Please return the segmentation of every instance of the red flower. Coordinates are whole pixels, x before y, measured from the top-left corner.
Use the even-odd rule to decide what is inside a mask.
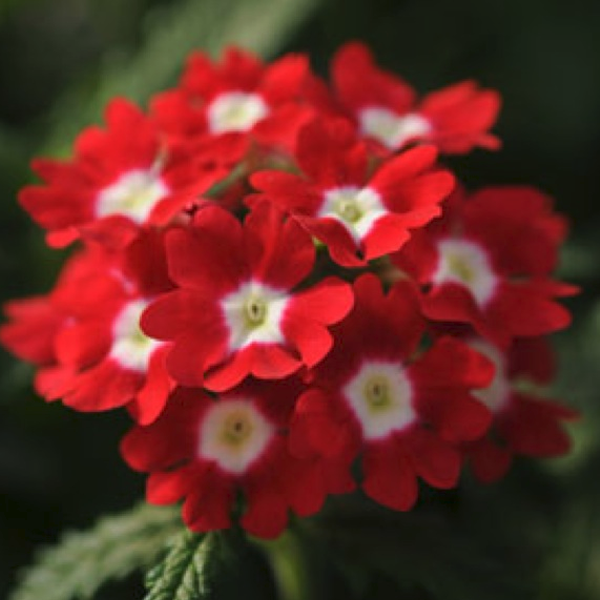
[[[153,296],[172,287],[161,264],[164,260],[161,235],[148,232],[130,245],[122,265],[118,257],[96,250],[78,254],[68,263],[55,289],[46,297],[32,299],[20,306],[7,306],[7,313],[16,320],[2,328],[2,341],[16,353],[41,366],[36,382],[38,390],[48,400],[63,399],[64,404],[81,411],[101,411],[125,405],[139,422],[146,423],[154,419],[162,409],[174,385],[165,368],[165,354],[169,346],[146,337],[139,328],[140,314]]]
[[[247,217],[243,226],[228,212],[216,206],[208,206],[197,212],[188,230],[175,230],[167,234],[167,253],[171,278],[180,288],[158,299],[143,315],[142,326],[149,336],[175,342],[168,360],[169,370],[178,382],[187,386],[203,386],[216,391],[229,390],[249,374],[262,379],[282,378],[305,366],[312,367],[326,355],[333,343],[326,327],[341,320],[352,307],[352,295],[349,285],[331,276],[302,291],[291,291],[310,274],[314,261],[314,247],[308,234],[295,222],[270,205],[264,204],[255,208]]]
[[[437,162],[439,153],[463,154],[476,147],[497,148],[500,142],[490,132],[500,107],[499,95],[468,80],[416,100],[414,89],[398,77],[378,67],[366,46],[351,42],[332,60],[332,86],[312,73],[306,56],[290,54],[268,65],[246,52],[232,48],[216,63],[200,52],[192,55],[178,87],[156,97],[149,115],[122,98],[108,104],[105,127],[88,127],[76,140],[73,158],[64,162],[42,159],[32,165],[43,182],[23,189],[19,201],[46,231],[49,245],[65,246],[79,238],[84,245],[69,258],[52,292],[5,305],[8,322],[0,327],[0,342],[37,367],[35,386],[43,397],[85,412],[124,407],[137,422],[120,445],[125,461],[146,474],[148,501],[165,505],[183,500],[183,520],[194,531],[220,530],[239,522],[250,534],[272,539],[285,528],[290,512],[304,517],[319,512],[327,496],[360,489],[379,504],[408,511],[418,500],[419,480],[441,490],[456,486],[464,458],[483,482],[500,478],[515,455],[554,456],[567,451],[570,441],[562,425],[577,414],[534,393],[531,384],[544,384],[554,375],[548,348],[541,336],[566,326],[571,316],[556,300],[576,290],[551,278],[568,227],[545,195],[526,187],[487,188],[468,197],[460,190],[452,195],[456,178]]]
[[[309,66],[306,57],[299,55],[287,55],[267,66],[250,53],[230,47],[225,54],[221,63],[215,64],[204,54],[197,52],[191,55],[179,88],[160,95],[153,102],[153,114],[165,130],[177,139],[196,140],[206,136],[220,136],[230,134],[248,134],[261,145],[292,149],[298,129],[313,112],[300,101],[303,86],[309,75]]]
[[[493,423],[490,434],[480,440],[464,445],[473,471],[479,481],[490,483],[502,477],[508,470],[514,456],[519,455],[535,457],[553,457],[567,453],[571,445],[570,438],[563,428],[563,422],[577,418],[579,413],[556,402],[545,398],[535,391],[528,391],[524,384],[539,386],[548,385],[555,373],[553,356],[547,340],[543,338],[517,339],[507,353],[503,353],[499,348],[481,339],[467,339],[470,346],[483,353],[494,362],[496,370],[495,376],[488,389],[476,391],[476,395],[493,413]]]
[[[107,128],[90,127],[77,138],[74,159],[69,162],[40,159],[33,161],[33,168],[46,184],[26,187],[20,194],[20,201],[24,207],[40,225],[49,231],[48,238],[49,245],[64,246],[83,234],[121,245],[133,240],[141,225],[164,225],[227,173],[227,169],[215,163],[214,154],[192,153],[183,148],[167,147],[159,130],[137,107],[122,99],[110,102],[106,112]]]
[[[570,321],[570,313],[555,301],[555,297],[574,293],[576,288],[550,280],[550,276],[557,263],[557,252],[566,232],[566,220],[552,211],[552,200],[535,189],[524,187],[486,188],[468,197],[460,191],[453,196],[443,217],[424,229],[415,232],[411,240],[393,259],[396,265],[416,279],[423,288],[422,308],[426,316],[434,321],[470,324],[483,336],[504,347],[516,336],[537,336],[565,327]]]
[[[449,488],[455,486],[459,473],[461,460],[456,445],[460,441],[476,439],[486,431],[490,420],[489,411],[468,394],[471,388],[486,386],[492,375],[492,364],[460,341],[449,337],[438,340],[425,354],[415,359],[414,354],[424,332],[424,325],[411,285],[405,282],[396,284],[387,295],[383,294],[379,281],[372,275],[363,275],[355,282],[355,306],[351,314],[334,329],[335,341],[334,349],[314,371],[313,386],[298,399],[290,435],[292,452],[300,456],[320,455],[337,459],[339,464],[350,465],[357,456],[361,457],[364,492],[378,502],[398,510],[410,510],[417,498],[417,476],[437,488]]]
[[[267,171],[254,174],[251,178],[251,184],[263,193],[258,198],[267,198],[290,212],[309,232],[327,245],[333,260],[342,265],[351,267],[363,265],[368,261],[399,249],[409,237],[409,230],[423,225],[441,213],[439,204],[451,191],[454,185],[454,177],[448,172],[434,169],[437,153],[434,147],[423,147],[409,151],[384,163],[370,176],[368,170],[368,156],[365,146],[355,139],[350,128],[342,121],[315,121],[301,130],[298,142],[297,163],[304,173],[303,177],[279,171]]]
[[[72,256],[63,268],[54,288],[50,294],[37,296],[7,303],[3,308],[9,322],[2,325],[0,329],[0,339],[5,346],[18,357],[39,367],[35,380],[35,386],[39,394],[49,399],[57,398],[60,394],[55,395],[54,390],[61,389],[65,379],[72,377],[73,373],[71,368],[59,364],[59,355],[58,340],[62,331],[70,327],[81,314],[92,307],[98,305],[102,306],[111,298],[119,287],[112,276],[106,278],[104,271],[97,271],[96,266],[103,263],[98,261],[99,254],[90,250]]]
[[[183,518],[187,525],[196,532],[230,528],[237,492],[243,492],[244,510],[239,522],[251,534],[266,538],[278,536],[286,525],[290,508],[304,517],[319,511],[330,485],[314,461],[297,459],[288,453],[285,433],[291,408],[300,388],[297,381],[288,381],[275,383],[250,381],[218,398],[213,398],[197,389],[178,389],[170,400],[164,414],[151,426],[134,428],[124,439],[121,448],[124,458],[132,468],[150,473],[147,486],[147,501],[158,504],[170,504],[184,497]]]
[[[460,154],[467,153],[476,146],[494,149],[499,148],[499,140],[488,132],[496,120],[500,105],[500,98],[497,92],[490,90],[479,90],[473,81],[465,81],[426,95],[420,103],[416,102],[414,90],[399,77],[378,67],[367,47],[357,42],[347,44],[340,49],[333,60],[332,74],[334,89],[340,102],[355,120],[362,134],[387,150],[397,151],[414,142],[426,142],[435,144],[443,153]]]

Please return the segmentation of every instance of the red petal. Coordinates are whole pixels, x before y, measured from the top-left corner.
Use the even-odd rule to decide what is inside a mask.
[[[47,401],[53,401],[62,398],[73,386],[73,380],[77,377],[77,373],[72,369],[68,367],[58,366],[50,366],[37,371],[34,381],[34,385],[35,391]]]
[[[109,353],[113,340],[113,336],[110,323],[93,321],[78,323],[65,327],[58,333],[55,341],[57,358],[62,363],[79,369],[89,367],[101,360]]]
[[[478,439],[486,433],[492,421],[492,414],[483,403],[465,394],[448,393],[444,394],[439,391],[433,391],[425,397],[421,396],[418,400],[419,406],[419,413],[425,421],[431,424],[442,438],[453,443]]]
[[[460,455],[454,447],[440,439],[431,432],[421,428],[415,428],[402,437],[402,442],[409,452],[411,461],[417,474],[432,486],[444,489],[452,488],[456,485],[460,473],[461,461]]]
[[[214,327],[201,330],[191,330],[178,337],[167,359],[167,368],[172,377],[180,384],[190,387],[203,387],[205,382],[204,377],[207,369],[221,362],[227,355],[227,341],[222,326],[216,322]]]
[[[209,531],[225,529],[231,527],[231,519],[230,514],[235,498],[235,488],[232,480],[223,477],[218,473],[213,473],[206,471],[201,479],[195,481],[195,485],[185,502],[183,508],[183,521],[194,531]]]
[[[368,233],[362,238],[362,245],[364,249],[364,257],[366,262],[399,250],[409,238],[409,234],[407,230],[408,225],[403,215],[393,214],[386,214],[375,221]]]
[[[364,475],[362,486],[366,494],[377,502],[392,509],[403,511],[411,510],[417,499],[418,491],[416,475],[412,464],[409,458],[393,444],[389,444],[368,447],[362,461],[362,468]]]
[[[323,203],[322,194],[315,189],[308,183],[299,177],[290,173],[279,171],[261,171],[251,175],[250,180],[253,187],[260,191],[265,195],[251,196],[245,200],[248,205],[252,206],[266,197],[270,201],[274,202],[283,208],[292,212],[298,212],[305,215],[314,215]]]
[[[511,348],[508,357],[508,370],[509,378],[513,379],[520,376],[525,376],[540,384],[550,383],[556,374],[556,355],[548,339],[544,337],[537,338],[525,338],[517,339]]]
[[[349,464],[355,457],[359,451],[361,436],[358,425],[341,406],[339,398],[330,396],[318,389],[310,389],[298,398],[289,434],[289,446],[292,453],[299,457],[310,457],[318,454],[331,459],[339,459],[345,464]]]
[[[165,346],[154,351],[150,359],[145,382],[128,408],[131,415],[140,425],[147,425],[154,421],[159,415],[165,407],[168,397],[173,389],[175,384],[166,369],[166,354],[170,348]]]
[[[354,296],[351,286],[347,283],[335,277],[327,277],[310,288],[296,294],[291,299],[285,314],[283,328],[288,312],[291,319],[297,317],[302,319],[315,321],[327,325],[336,323],[345,317],[353,306]]]
[[[190,478],[190,469],[182,468],[172,472],[162,472],[152,473],[148,478],[146,486],[146,491],[147,501],[152,504],[165,505],[175,503],[185,495],[191,484]]]
[[[284,530],[288,520],[288,508],[285,499],[274,486],[267,487],[267,482],[257,482],[257,484],[244,489],[247,502],[247,509],[240,521],[243,527],[252,535],[267,539],[275,538]]]
[[[297,222],[285,216],[280,210],[265,202],[255,207],[245,219],[245,255],[255,278],[278,289],[290,289],[303,280],[311,271],[315,257],[315,250],[311,238]]]
[[[522,395],[515,395],[513,399],[516,403],[512,409],[498,424],[499,429],[505,437],[511,448],[517,453],[529,456],[542,457],[558,456],[567,453],[571,446],[571,441],[568,435],[564,430],[560,420],[566,416],[561,415],[563,407],[552,402]],[[564,408],[567,418],[574,418],[576,413]]]
[[[411,87],[399,77],[380,68],[376,65],[370,51],[367,46],[359,42],[350,42],[338,50],[332,62],[332,78],[337,94],[344,103],[354,110],[369,106],[386,107],[400,114],[407,112],[414,103],[414,93]]]
[[[365,265],[364,257],[360,255],[361,250],[347,228],[338,220],[330,217],[320,218],[304,217],[296,214],[297,220],[305,227],[307,231],[324,243],[328,248],[331,258],[338,264],[345,267],[361,267]]]
[[[488,386],[494,377],[495,369],[494,364],[485,356],[458,339],[447,336],[436,340],[432,348],[419,360],[411,366],[411,375],[418,384],[421,389],[434,389],[447,387],[454,388],[482,388]]]
[[[437,148],[432,145],[422,145],[415,148],[407,150],[385,162],[376,172],[368,184],[385,195],[386,195],[403,183],[432,168],[436,163],[438,152]]]
[[[289,342],[299,353],[304,364],[310,368],[314,366],[326,356],[333,344],[333,340],[327,329],[320,324],[310,320],[289,316],[283,321],[282,329],[286,338]]]
[[[368,164],[366,147],[357,141],[352,126],[344,119],[315,120],[301,129],[298,139],[297,160],[303,172],[323,187],[336,187],[346,184],[362,185],[366,177]]]
[[[213,365],[205,374],[202,383],[203,386],[212,391],[221,392],[230,389],[234,387],[250,374],[252,362],[252,354],[248,348],[230,354],[225,360]],[[192,382],[192,378],[186,372],[187,381]],[[182,378],[183,372],[179,371],[176,378]]]
[[[571,316],[569,311],[544,294],[544,290],[538,290],[534,281],[529,283],[505,285],[502,293],[497,296],[490,305],[490,322],[494,318],[492,325],[497,329],[502,328],[513,336],[537,336],[551,333],[566,327],[571,323]]]
[[[200,390],[177,390],[170,399],[166,410],[157,421],[148,426],[138,426],[133,428],[123,439],[120,446],[121,454],[129,466],[135,470],[151,472],[167,469],[194,456],[198,437],[199,424],[204,410],[212,403],[211,399]]]
[[[72,389],[65,396],[63,400],[64,404],[80,411],[103,411],[123,406],[133,400],[138,391],[143,385],[145,378],[144,374],[123,368],[110,359],[106,359],[94,367],[78,375],[72,382]]]
[[[301,93],[303,86],[310,71],[310,67],[308,59],[305,55],[299,54],[288,54],[273,62],[265,71],[260,87],[260,91],[271,104],[278,104],[287,101],[294,100],[297,95]]]
[[[11,322],[0,326],[0,342],[12,352],[22,359],[37,364],[48,364],[55,360],[54,340],[56,335],[63,322],[64,318],[47,296],[36,296],[6,303],[3,308],[5,313]]]
[[[246,279],[242,230],[240,223],[235,217],[225,210],[215,206],[206,206],[196,213],[190,229],[186,230],[175,229],[167,233],[166,244],[170,278],[183,287],[187,287],[201,291],[208,297],[217,297],[235,289],[241,280]]]
[[[310,516],[320,511],[327,495],[326,482],[319,461],[311,460],[298,460],[291,458],[282,466],[283,484],[287,500],[294,511],[302,517]]]

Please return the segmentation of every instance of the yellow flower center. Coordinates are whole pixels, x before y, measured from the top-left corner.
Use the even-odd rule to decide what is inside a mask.
[[[268,314],[268,307],[267,302],[263,299],[252,295],[247,301],[245,307],[246,324],[249,328],[254,327],[258,327],[264,323]]]
[[[245,412],[241,411],[236,411],[226,416],[222,425],[221,440],[227,445],[234,447],[238,447],[243,446],[252,435],[254,428],[252,423]]]
[[[374,375],[366,381],[363,390],[366,403],[371,412],[377,412],[384,411],[391,406],[393,400],[390,394],[389,383],[388,379],[383,376]]]
[[[448,269],[454,276],[468,286],[474,282],[476,275],[471,265],[461,255],[449,253],[447,257]]]
[[[339,216],[343,220],[350,223],[356,223],[362,217],[362,213],[355,199],[350,197],[343,197],[338,202],[335,211]]]

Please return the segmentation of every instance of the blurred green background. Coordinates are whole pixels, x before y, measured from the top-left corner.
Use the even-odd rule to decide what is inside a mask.
[[[571,457],[543,465],[523,460],[502,484],[469,492],[470,509],[483,534],[502,541],[506,554],[525,552],[534,566],[528,573],[540,598],[582,600],[600,598],[600,261],[600,3],[596,0],[490,0],[197,0],[0,0],[0,300],[48,291],[63,256],[45,249],[41,233],[15,203],[17,190],[32,179],[27,163],[34,154],[67,155],[75,135],[85,125],[99,120],[105,100],[119,93],[144,103],[151,94],[175,83],[187,52],[196,47],[215,53],[229,42],[248,46],[268,58],[290,50],[310,53],[315,68],[324,75],[334,50],[347,39],[358,38],[370,43],[380,63],[404,76],[423,92],[469,77],[501,91],[505,103],[496,131],[505,143],[500,153],[479,152],[450,161],[468,186],[499,183],[530,183],[555,196],[558,209],[570,216],[573,232],[564,253],[561,277],[584,286],[584,294],[570,302],[575,314],[575,325],[556,339],[563,365],[555,393],[583,412],[583,421],[573,428],[575,449]],[[121,414],[82,415],[35,398],[30,386],[31,369],[0,352],[0,598],[14,583],[17,570],[32,559],[35,547],[54,542],[65,528],[87,527],[99,514],[127,508],[143,494],[143,480],[122,465],[116,445],[128,422]],[[112,599],[141,597],[140,582],[134,578],[123,587],[104,593]]]

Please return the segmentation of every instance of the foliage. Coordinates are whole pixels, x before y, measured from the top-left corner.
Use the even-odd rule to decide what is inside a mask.
[[[86,68],[70,72],[38,108],[22,114],[21,122],[10,122],[10,114],[40,92],[18,78],[19,56],[35,46],[62,65],[33,34],[4,49],[3,69],[11,78],[0,99],[0,191],[3,196],[0,259],[3,298],[40,290],[53,266],[41,258],[41,233],[32,234],[13,197],[27,176],[26,157],[34,152],[66,153],[80,128],[99,118],[106,99],[119,93],[143,102],[149,94],[172,82],[191,47],[203,47],[214,53],[231,40],[270,56],[286,48],[309,49],[322,68],[333,47],[349,37],[367,38],[384,63],[432,88],[455,77],[472,75],[503,91],[506,105],[499,132],[506,146],[500,156],[474,158],[467,183],[528,181],[544,187],[574,219],[573,242],[568,246],[561,278],[583,284],[586,294],[573,302],[577,326],[557,339],[563,367],[556,395],[584,412],[582,421],[574,427],[575,451],[571,457],[547,466],[522,465],[501,485],[474,492],[465,481],[460,521],[446,515],[440,520],[424,515],[392,524],[379,513],[353,532],[342,520],[317,523],[306,535],[288,534],[273,544],[251,547],[229,537],[181,535],[152,573],[147,598],[168,599],[185,588],[167,588],[167,562],[179,564],[215,598],[227,585],[233,563],[210,558],[214,573],[207,577],[207,556],[230,547],[245,598],[271,598],[276,590],[284,600],[398,597],[398,583],[404,598],[472,599],[537,597],[541,600],[591,600],[600,596],[600,520],[598,516],[600,453],[597,431],[600,424],[598,373],[600,322],[600,258],[597,161],[600,126],[595,116],[600,98],[600,79],[595,77],[600,4],[588,2],[578,16],[557,2],[509,0],[501,5],[471,2],[360,0],[139,0],[119,3],[114,18],[132,23],[117,44],[98,35],[93,57],[80,52],[85,43],[57,18],[44,26],[56,37],[66,37]],[[28,487],[8,475],[42,463],[47,446],[36,439],[67,431],[57,424],[56,408],[40,405],[25,382],[31,371],[2,356],[2,416],[0,428],[0,595],[10,585],[15,562],[25,562],[35,542],[49,539],[75,507],[68,477],[56,478],[65,491],[48,501],[43,485]],[[59,546],[39,552],[32,567],[24,571],[11,600],[91,598],[103,583],[159,561],[168,540],[181,530],[176,512],[144,507],[120,516],[105,518],[87,533],[67,534]],[[24,15],[49,5],[56,14],[94,3],[90,0],[1,0],[0,23],[27,32]],[[81,521],[104,509],[101,500],[81,508],[75,519]],[[73,446],[96,427],[78,420]],[[44,64],[39,63],[32,78],[43,78]],[[86,31],[81,21],[72,31]],[[118,25],[108,19],[107,30]],[[33,454],[19,453],[28,446]]]
[[[19,586],[9,600],[32,600],[37,599],[52,600],[87,599],[92,598],[98,589],[109,581],[122,579],[133,571],[147,567],[154,562],[164,549],[165,545],[181,527],[177,513],[171,509],[141,505],[124,514],[103,518],[89,531],[66,533],[55,547],[40,551],[34,565],[24,572]]]
[[[215,534],[200,535],[185,531],[172,546],[165,559],[155,567],[147,574],[146,583],[148,590],[145,600],[192,600],[208,597],[210,589],[208,570],[210,562],[214,558],[213,553],[216,538]]]

